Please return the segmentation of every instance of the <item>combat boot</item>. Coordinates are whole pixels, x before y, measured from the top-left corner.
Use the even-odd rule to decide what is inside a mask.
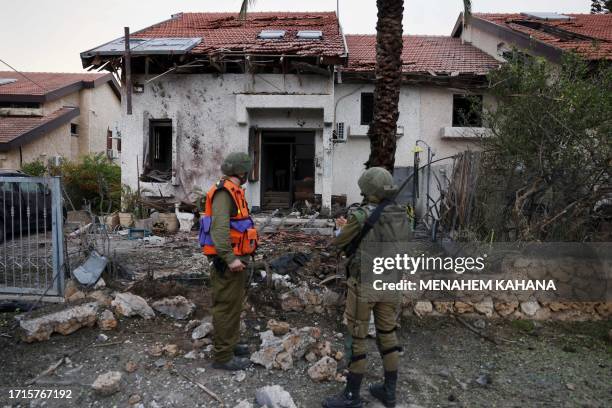
[[[384,384],[369,384],[369,390],[370,394],[382,403],[386,408],[392,408],[396,406],[396,387],[398,375],[398,371],[385,371],[384,376]]]
[[[250,357],[250,350],[248,345],[246,344],[238,344],[234,347],[233,352],[236,357]]]
[[[249,359],[233,356],[229,361],[222,363],[214,362],[212,366],[216,369],[228,370],[229,371],[238,371],[243,370],[247,368],[252,364]]]
[[[338,395],[326,398],[321,405],[325,408],[363,408],[363,403],[359,395],[363,374],[348,373],[347,377],[347,383],[343,392]]]

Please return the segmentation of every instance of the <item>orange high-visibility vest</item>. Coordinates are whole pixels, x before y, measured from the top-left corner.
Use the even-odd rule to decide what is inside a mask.
[[[258,235],[251,217],[249,213],[248,205],[246,201],[243,188],[235,184],[229,180],[222,179],[211,187],[206,195],[205,211],[201,214],[199,239],[202,250],[205,255],[216,255],[217,253],[214,243],[210,234],[213,214],[212,211],[212,203],[215,193],[220,190],[226,190],[232,198],[236,206],[237,210],[236,216],[230,218],[230,239],[234,255],[239,256],[252,254],[256,250],[258,242]]]

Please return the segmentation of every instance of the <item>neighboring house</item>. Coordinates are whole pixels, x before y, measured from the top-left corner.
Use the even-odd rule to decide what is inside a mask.
[[[475,13],[468,19],[467,24],[463,24],[463,15],[460,14],[451,35],[471,44],[503,62],[505,54],[516,48],[529,55],[543,57],[555,63],[561,62],[564,52],[573,51],[589,61],[604,60],[612,61],[612,14],[570,14],[548,13],[492,14]]]
[[[185,13],[134,33],[130,36],[132,114],[127,114],[127,97],[122,98],[122,128],[124,151],[121,158],[123,183],[136,187],[139,177],[141,187],[153,193],[193,201],[198,190],[206,190],[219,176],[219,167],[224,155],[235,150],[249,151],[256,163],[247,191],[250,204],[257,207],[286,207],[296,201],[320,199],[324,211],[331,210],[333,197],[345,195],[348,204],[362,200],[356,183],[369,153],[367,127],[371,118],[375,52],[375,36],[344,36],[334,12],[320,13],[249,13],[246,21],[239,21],[236,13]],[[489,102],[485,89],[485,74],[500,65],[496,59],[457,38],[445,37],[407,36],[405,44],[396,162],[399,170],[412,166],[415,146],[419,139],[421,147],[431,146],[438,158],[469,148],[482,130],[481,117],[467,113],[476,105],[480,109]],[[124,37],[80,54],[85,67],[104,67],[115,72],[121,69],[124,50]]]
[[[117,130],[121,107],[119,86],[112,74],[106,73],[87,74],[71,73],[49,73],[27,72],[19,73],[10,71],[0,73],[0,168],[11,169],[20,169],[23,164],[37,160],[57,162],[61,158],[76,160],[91,153],[104,152],[115,158],[121,148]]]

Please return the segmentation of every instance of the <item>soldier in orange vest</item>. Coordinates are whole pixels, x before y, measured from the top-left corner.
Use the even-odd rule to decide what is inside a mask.
[[[257,248],[258,238],[254,223],[249,214],[249,209],[242,186],[246,181],[252,166],[252,161],[247,153],[233,152],[226,157],[221,167],[224,176],[210,188],[206,195],[205,210],[200,220],[200,244],[204,253],[211,262],[211,282],[213,302],[212,312],[214,331],[214,368],[229,370],[242,370],[250,365],[248,346],[239,344],[240,317],[246,292],[247,274],[245,265]]]

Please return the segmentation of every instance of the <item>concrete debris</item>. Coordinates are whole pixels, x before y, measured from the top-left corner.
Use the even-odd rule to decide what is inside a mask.
[[[123,293],[118,293],[115,297],[111,304],[115,309],[116,312],[125,317],[136,316],[140,316],[146,319],[155,318],[155,313],[145,300],[141,297],[128,292]]]
[[[317,343],[316,354],[321,357],[330,356],[331,356],[332,353],[331,344],[328,340],[323,342],[319,342]]]
[[[234,378],[237,382],[241,382],[245,380],[246,378],[246,372],[241,370],[242,371],[238,371],[235,375]]]
[[[270,319],[267,323],[267,328],[273,332],[275,336],[284,335],[289,332],[290,328],[290,327],[289,323],[276,321],[275,319]]]
[[[23,319],[19,321],[22,337],[25,342],[43,341],[48,340],[53,332],[56,332],[65,335],[72,333],[82,327],[91,327],[96,323],[98,304],[97,302],[88,303],[70,307],[64,310],[39,317],[30,319]]]
[[[311,351],[306,354],[304,358],[305,358],[305,360],[311,363],[315,363],[313,362],[317,361],[317,355],[313,352]]]
[[[334,357],[337,361],[341,361],[344,357],[344,353],[340,351],[337,351],[334,356]]]
[[[190,320],[185,326],[185,332],[187,332],[191,331],[202,323],[202,321],[198,320]]]
[[[317,289],[310,289],[305,283],[301,286],[280,295],[280,301],[281,307],[283,311],[305,311],[308,313],[322,313],[325,307],[337,306],[340,296],[336,293],[326,288],[321,290]]]
[[[106,396],[111,395],[119,391],[120,387],[120,383],[122,378],[121,372],[115,371],[111,371],[97,377],[92,386],[93,390],[98,394],[102,396]]]
[[[163,344],[159,343],[155,343],[148,349],[148,353],[152,356],[157,357],[161,356],[163,354],[164,348]]]
[[[138,394],[133,394],[129,397],[128,402],[129,405],[133,405],[137,404],[142,401],[142,397]]]
[[[336,376],[337,365],[337,361],[329,356],[325,356],[308,369],[308,374],[312,380],[318,382],[330,380],[334,380]]]
[[[161,245],[165,244],[166,240],[165,238],[160,236],[153,235],[151,236],[147,236],[142,238],[142,241],[146,243],[146,244],[155,245]]]
[[[125,366],[125,371],[129,373],[131,373],[135,372],[138,368],[138,364],[132,361],[128,361]]]
[[[187,353],[183,356],[186,359],[197,359],[198,357],[198,353],[194,350],[191,351]]]
[[[99,290],[97,290],[87,294],[87,297],[96,300],[99,304],[103,306],[110,307],[112,302],[112,298],[103,291]]]
[[[201,339],[207,336],[213,331],[213,327],[212,323],[208,322],[204,322],[195,328],[192,333],[192,339],[195,340]]]
[[[184,320],[191,316],[195,309],[195,304],[189,300],[182,296],[176,296],[159,300],[152,303],[152,307],[157,311],[163,314],[178,320]]]
[[[74,280],[70,279],[66,281],[64,289],[64,297],[67,301],[74,293],[76,293],[79,289],[78,285]]]
[[[241,400],[238,404],[233,407],[236,408],[253,408],[253,404],[252,404],[246,400]]]
[[[170,357],[174,357],[179,354],[179,349],[177,345],[175,344],[169,344],[165,346],[164,345],[163,350],[167,356],[168,355]]]
[[[256,401],[260,406],[270,408],[297,408],[297,407],[289,393],[277,384],[272,386],[267,386],[260,388],[256,391]]]
[[[69,303],[74,303],[86,298],[86,296],[82,291],[79,290],[75,292],[69,297],[65,300]]]
[[[112,311],[106,309],[99,315],[97,320],[98,326],[101,330],[106,330],[104,331],[112,330],[116,328],[118,323]]]
[[[102,289],[106,287],[106,284],[103,278],[101,276],[95,284],[94,284],[93,288],[94,290],[98,290]]]
[[[260,349],[251,355],[251,361],[255,363],[263,366],[267,369],[278,368],[285,370],[291,367],[294,361],[298,360],[304,357],[307,351],[316,341],[320,334],[320,330],[316,328],[305,327],[299,330],[293,329],[282,337],[276,337],[271,329],[270,330],[260,333],[261,343]]]

